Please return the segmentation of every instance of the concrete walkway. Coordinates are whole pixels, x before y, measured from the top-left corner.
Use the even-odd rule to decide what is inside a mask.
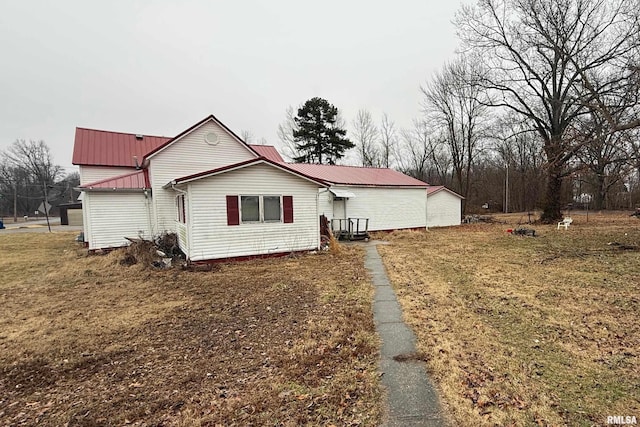
[[[374,313],[374,321],[382,342],[380,367],[382,374],[382,381],[387,393],[387,415],[384,426],[446,426],[438,401],[437,393],[427,375],[423,362],[412,360],[396,361],[394,357],[410,356],[416,351],[415,344],[416,339],[411,329],[403,322],[401,308],[391,287],[382,262],[374,242],[370,242],[366,247],[365,267],[370,271],[375,286]]]

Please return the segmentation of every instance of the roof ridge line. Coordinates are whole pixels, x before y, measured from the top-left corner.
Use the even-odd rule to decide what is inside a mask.
[[[383,170],[389,170],[401,173],[403,172],[401,172],[389,167],[377,167],[369,166],[347,165],[331,165],[327,164],[307,163],[306,163],[285,162],[286,164],[297,165],[323,166],[334,167],[345,167],[362,169]]]
[[[117,131],[113,131],[101,129],[88,128],[79,126],[77,126],[76,129],[86,130],[90,131],[108,133],[115,134],[130,135],[134,136],[139,135],[146,137],[161,138],[165,138],[169,139],[173,137],[146,134],[140,133],[125,132]]]

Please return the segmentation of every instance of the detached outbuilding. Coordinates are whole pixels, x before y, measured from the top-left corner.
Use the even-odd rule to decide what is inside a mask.
[[[440,227],[461,225],[462,216],[462,201],[464,197],[443,186],[427,186],[427,227]]]
[[[58,205],[60,216],[61,225],[78,226],[83,226],[83,221],[82,202],[78,201],[80,202],[66,203]]]
[[[355,227],[364,227],[363,221],[368,221],[367,225],[368,231],[385,231],[401,229],[417,229],[426,227],[426,202],[425,191],[428,184],[391,169],[381,168],[308,164],[291,164],[290,167],[298,171],[322,180],[330,185],[328,191],[322,191],[319,197],[319,213],[331,220],[334,231],[338,228],[344,229],[345,225]]]

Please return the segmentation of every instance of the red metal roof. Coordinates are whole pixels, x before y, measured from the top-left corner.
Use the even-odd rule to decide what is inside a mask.
[[[433,194],[442,190],[446,187],[442,186],[430,186],[428,187],[427,188],[427,195]]]
[[[137,167],[134,157],[137,157],[138,164],[141,165],[145,155],[170,140],[171,138],[165,137],[142,135],[141,139],[137,138],[136,134],[106,131],[82,128],[76,128],[73,158],[72,162],[74,165],[99,166]]]
[[[255,151],[259,156],[263,157],[278,163],[284,163],[284,161],[280,154],[274,146],[268,145],[251,145],[250,143],[249,147]]]
[[[72,163],[76,165],[95,166],[110,166],[129,167],[144,166],[145,159],[170,144],[177,139],[209,120],[215,121],[232,135],[242,144],[262,158],[309,178],[335,184],[353,185],[427,187],[428,184],[391,169],[309,164],[286,164],[274,146],[264,145],[247,145],[215,117],[210,115],[173,138],[166,137],[143,135],[141,139],[137,134],[77,128]],[[134,185],[117,182],[118,185]]]
[[[305,164],[298,163],[294,164],[286,164],[290,168],[307,175],[328,182],[336,184],[353,185],[380,186],[397,186],[420,187],[428,187],[427,183],[418,180],[391,169],[381,168],[372,168],[348,166]]]
[[[80,188],[87,190],[96,190],[100,189],[105,190],[118,190],[141,189],[146,189],[150,188],[150,184],[147,169],[143,170],[139,170],[133,173],[122,175],[115,177],[102,180],[84,185]]]
[[[460,199],[464,199],[464,197],[453,191],[449,189],[444,186],[431,186],[427,187],[427,196],[432,195],[441,191],[445,191],[456,196],[462,198]]]

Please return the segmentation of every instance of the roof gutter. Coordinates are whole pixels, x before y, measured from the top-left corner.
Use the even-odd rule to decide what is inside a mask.
[[[149,188],[104,188],[82,187],[75,187],[74,190],[80,192],[142,192],[146,193],[152,190]]]
[[[177,188],[175,182],[176,181],[172,181],[170,187],[175,191],[179,193],[184,195],[188,195],[188,192],[185,191]],[[164,186],[163,188],[165,188]]]

